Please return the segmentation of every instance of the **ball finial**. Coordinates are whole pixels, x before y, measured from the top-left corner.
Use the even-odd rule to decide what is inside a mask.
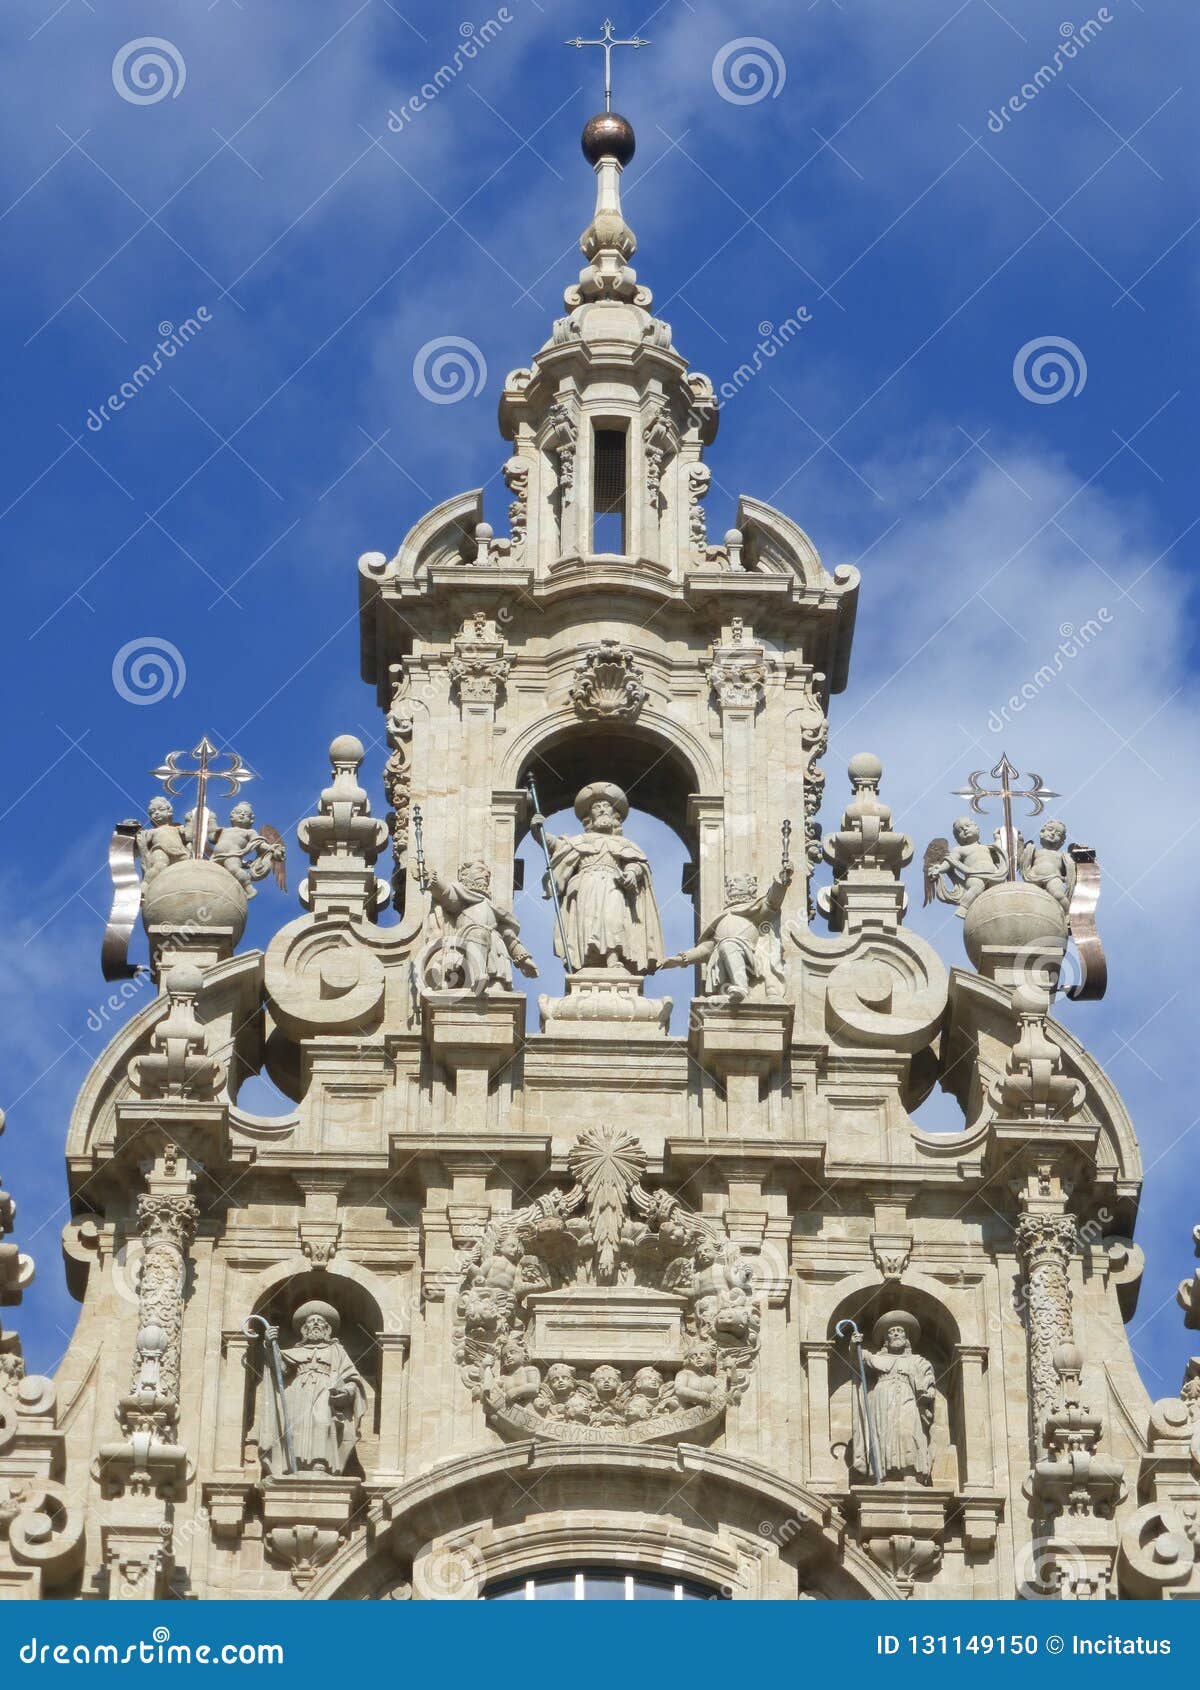
[[[584,127],[581,138],[581,145],[585,157],[593,167],[604,157],[613,157],[624,168],[634,156],[636,143],[632,126],[626,118],[615,112],[607,111],[594,115]]]

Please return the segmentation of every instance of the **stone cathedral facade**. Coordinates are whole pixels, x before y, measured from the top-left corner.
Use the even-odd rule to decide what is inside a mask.
[[[968,823],[926,857],[929,888],[959,906],[968,965],[948,966],[904,921],[912,843],[892,820],[875,757],[855,756],[820,825],[828,709],[847,682],[860,577],[827,567],[794,519],[747,495],[720,539],[705,526],[718,408],[709,379],[689,369],[636,273],[619,191],[633,132],[611,113],[584,130],[598,195],[564,316],[500,396],[508,518],[492,526],[480,490],[449,498],[359,567],[362,672],[386,721],[385,816],[371,813],[358,740],[336,738],[317,813],[300,824],[299,910],[261,951],[239,949],[247,903],[284,847],[241,803],[220,821],[217,748],[196,748],[208,782],[177,821],[178,757],[146,822],[116,830],[117,909],[141,911],[158,995],[119,1029],[83,1086],[66,1138],[73,1211],[63,1250],[80,1322],[55,1379],[26,1376],[15,1335],[0,1332],[0,1594],[6,1598],[359,1599],[624,1594],[731,1599],[1196,1596],[1200,1382],[1152,1405],[1123,1333],[1137,1293],[1139,1150],[1121,1098],[1076,1036],[1050,1017],[1076,900],[1061,829],[988,847]],[[653,865],[625,828],[630,806],[667,822],[687,845],[695,944],[664,957]],[[513,912],[515,849],[529,831],[544,848],[562,969],[537,982]],[[33,1266],[11,1241],[13,1202],[0,1191],[0,1303],[18,1303]],[[936,1085],[962,1105],[961,1131],[924,1132],[911,1115]],[[247,1078],[264,1072],[294,1107],[262,1117],[238,1101]],[[681,1033],[644,981],[664,968],[691,1012]],[[1183,1285],[1188,1325],[1200,1325],[1200,1292]],[[527,991],[538,993],[539,1030],[526,1032]]]

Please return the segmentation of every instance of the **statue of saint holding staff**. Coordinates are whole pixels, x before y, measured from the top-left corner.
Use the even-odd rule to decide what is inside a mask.
[[[600,968],[645,974],[656,970],[665,949],[647,854],[621,831],[630,808],[622,789],[608,782],[592,782],[575,797],[574,809],[585,830],[582,834],[562,836],[549,835],[542,814],[533,815],[530,827],[547,851],[546,896],[557,895],[562,926],[555,936],[555,949],[569,969]]]

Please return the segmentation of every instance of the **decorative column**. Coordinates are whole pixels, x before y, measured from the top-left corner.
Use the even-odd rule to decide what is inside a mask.
[[[99,1453],[100,1480],[106,1496],[118,1499],[116,1509],[104,1522],[102,1532],[110,1599],[148,1599],[164,1597],[172,1565],[169,1504],[179,1499],[186,1483],[187,1453],[178,1438],[181,1341],[188,1254],[199,1212],[190,1190],[194,1174],[189,1165],[171,1145],[152,1162],[143,1165],[148,1188],[137,1200],[137,1229],[143,1245],[138,1284],[138,1323],[130,1387],[119,1403],[116,1416],[126,1441],[102,1447]]]
[[[1030,1441],[1036,1455],[1047,1418],[1057,1405],[1060,1380],[1053,1361],[1057,1349],[1074,1341],[1069,1262],[1078,1244],[1076,1224],[1069,1214],[1023,1213],[1016,1222],[1016,1243],[1024,1281],[1032,1424]]]

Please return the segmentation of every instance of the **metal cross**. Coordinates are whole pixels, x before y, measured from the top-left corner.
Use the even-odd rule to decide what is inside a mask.
[[[1022,775],[1003,753],[1000,761],[990,772],[990,778],[1000,781],[997,789],[986,789],[981,786],[984,771],[975,771],[969,777],[969,787],[955,790],[953,795],[969,799],[972,811],[983,814],[982,801],[988,798],[1001,798],[1003,806],[1005,844],[1008,881],[1015,881],[1017,870],[1017,833],[1014,826],[1012,805],[1014,799],[1024,799],[1031,804],[1030,816],[1041,814],[1046,800],[1062,795],[1044,786],[1041,775],[1031,772],[1026,777],[1030,783],[1028,789],[1020,790],[1014,784]]]
[[[591,40],[578,37],[567,41],[563,44],[578,49],[595,46],[603,49],[605,66],[605,112],[612,110],[611,54],[614,47],[628,46],[635,49],[651,44],[649,40],[637,37],[622,40],[614,37],[612,19],[606,18],[603,22],[602,28],[603,32],[600,38]]]
[[[181,750],[171,752],[160,766],[150,773],[162,782],[167,793],[178,797],[185,781],[196,781],[195,821],[191,853],[196,858],[203,858],[207,839],[210,813],[206,801],[209,782],[217,778],[228,783],[225,796],[235,796],[241,786],[255,777],[234,751],[220,753],[206,736],[189,753],[196,761],[196,767],[181,766],[180,760],[188,754]],[[224,770],[214,767],[214,759],[228,757],[230,766]]]

